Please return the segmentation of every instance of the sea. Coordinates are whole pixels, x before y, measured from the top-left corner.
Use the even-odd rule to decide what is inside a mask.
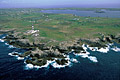
[[[43,10],[39,12],[45,13],[58,14],[72,14],[77,16],[86,17],[100,17],[113,18],[120,18],[120,11],[105,11],[105,13],[95,13],[95,11],[86,11],[72,10]]]
[[[69,66],[56,68],[51,65],[50,65],[46,67],[41,68],[37,68],[26,66],[28,65],[24,63],[25,59],[20,59],[17,57],[9,55],[9,54],[13,52],[17,52],[22,54],[23,53],[27,50],[14,47],[11,45],[7,44],[7,42],[3,41],[2,38],[3,38],[7,35],[4,34],[2,35],[0,35],[0,80],[120,80],[120,44],[115,43],[111,46],[115,46],[117,47],[116,50],[111,47],[110,45],[109,50],[110,51],[105,52],[93,51],[87,48],[86,51],[91,54],[89,54],[89,57],[87,56],[88,57],[76,55],[75,56],[73,52],[69,53],[70,60],[71,59],[73,59],[77,61],[78,62],[72,62],[72,60],[70,65],[69,63]]]

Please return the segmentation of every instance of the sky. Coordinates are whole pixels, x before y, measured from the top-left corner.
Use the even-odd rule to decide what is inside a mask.
[[[99,8],[105,7],[112,8],[120,8],[120,0],[0,0],[0,8],[36,8],[34,7],[39,8],[53,8],[60,7],[58,8],[69,7],[84,7],[88,8],[86,7]]]

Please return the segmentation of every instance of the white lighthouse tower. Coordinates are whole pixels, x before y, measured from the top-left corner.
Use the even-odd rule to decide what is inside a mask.
[[[34,26],[32,24],[32,30],[34,30]]]

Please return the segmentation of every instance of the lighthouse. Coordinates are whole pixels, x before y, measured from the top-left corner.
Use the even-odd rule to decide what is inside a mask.
[[[32,30],[34,30],[34,26],[32,24]]]

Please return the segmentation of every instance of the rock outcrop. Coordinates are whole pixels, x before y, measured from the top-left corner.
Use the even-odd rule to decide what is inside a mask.
[[[65,60],[65,55],[72,51],[74,51],[76,53],[84,52],[82,53],[86,54],[86,52],[83,48],[82,45],[85,44],[90,46],[91,47],[95,47],[102,48],[107,47],[106,44],[107,43],[111,43],[116,42],[120,43],[120,35],[114,36],[116,35],[109,35],[105,36],[103,35],[102,37],[94,39],[84,39],[78,38],[72,41],[65,41],[58,44],[60,45],[56,45],[46,46],[47,42],[46,44],[44,43],[37,43],[35,42],[31,43],[28,38],[23,37],[25,38],[12,34],[12,35],[10,34],[3,39],[9,42],[8,43],[15,46],[16,47],[23,48],[27,49],[26,48],[30,50],[31,51],[28,51],[23,54],[14,53],[13,55],[16,55],[20,57],[25,57],[29,56],[31,58],[26,60],[26,63],[32,63],[30,64],[41,66],[46,64],[47,62],[47,60],[54,60],[56,58],[58,59],[54,61],[58,62],[57,63],[57,64],[62,65],[66,64],[67,62],[68,64],[68,60]]]

